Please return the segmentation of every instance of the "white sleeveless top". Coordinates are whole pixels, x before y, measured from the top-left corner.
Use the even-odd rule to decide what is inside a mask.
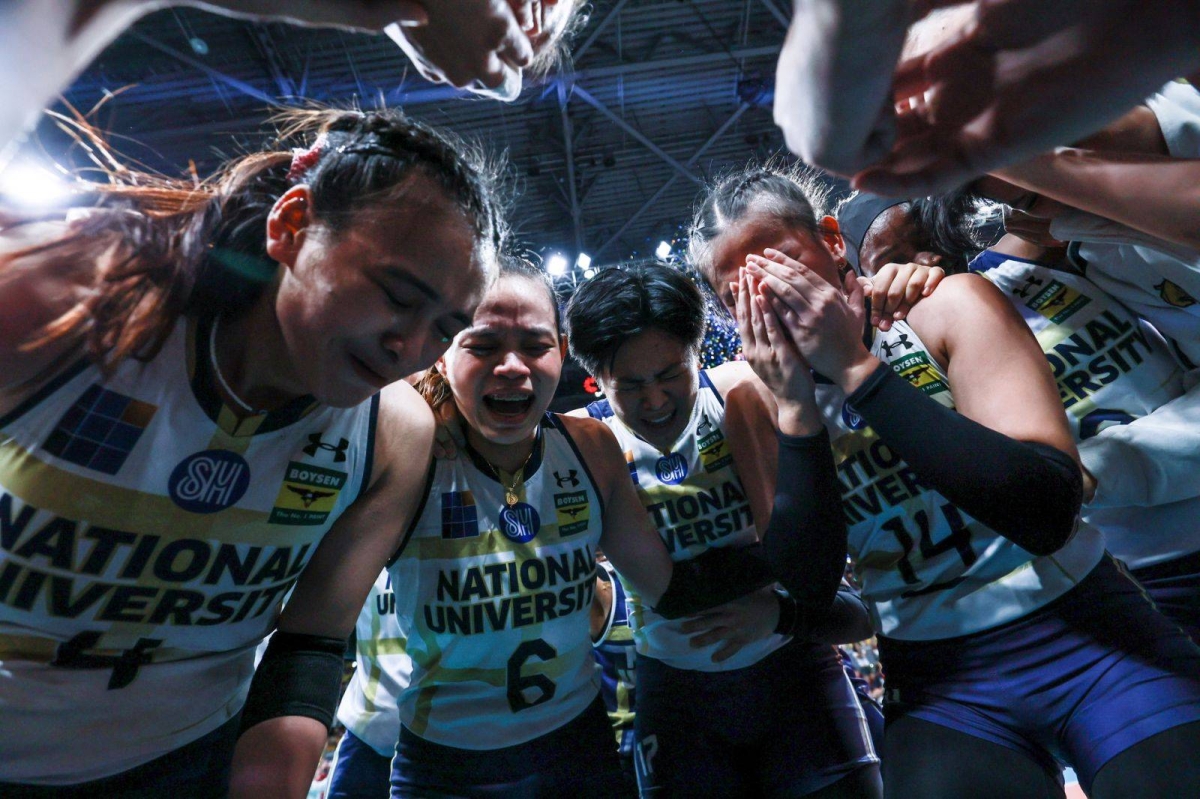
[[[401,723],[415,734],[434,743],[466,749],[485,750],[517,745],[548,733],[577,717],[598,695],[599,680],[591,650],[589,615],[594,592],[595,554],[602,529],[603,511],[599,493],[580,453],[556,414],[547,414],[539,428],[539,443],[524,471],[525,479],[517,506],[506,508],[503,489],[488,466],[470,452],[455,459],[437,461],[427,500],[400,554],[389,569],[396,594],[396,619],[405,647],[381,665],[396,673],[409,672],[398,699]]]
[[[848,527],[850,552],[878,631],[885,636],[908,640],[943,639],[985,630],[1023,616],[1067,592],[1090,572],[1104,554],[1100,535],[1088,525],[1082,523],[1066,546],[1052,555],[1037,558],[949,503],[940,493],[922,486],[906,463],[847,405],[845,394],[836,386],[818,379],[817,398],[830,433]],[[948,379],[910,325],[897,321],[887,333],[877,331],[869,349],[913,386],[946,407],[954,408]]]
[[[212,390],[208,325],[179,322],[157,357],[147,363],[127,360],[106,380],[95,366],[79,362],[0,421],[0,700],[6,724],[0,725],[0,780],[53,785],[91,780],[127,770],[204,736],[232,717],[242,705],[252,672],[255,645],[273,628],[280,603],[334,521],[367,482],[378,402],[372,400],[350,409],[327,408],[306,397],[272,413],[239,421]]]
[[[1037,338],[1051,364],[1071,429],[1083,455],[1087,452],[1087,442],[1111,427],[1131,423],[1184,393],[1183,371],[1159,333],[1086,278],[1027,260],[985,251],[970,266],[999,287],[1017,308]],[[1200,513],[1200,497],[1164,505],[1085,508],[1084,518],[1100,530],[1110,551],[1134,568],[1200,551],[1200,538],[1195,534]]]
[[[725,406],[722,398],[706,374],[701,370],[697,397],[687,426],[667,454],[660,451],[627,428],[614,413],[607,399],[588,405],[589,414],[606,423],[615,434],[625,454],[636,489],[674,561],[690,560],[710,548],[750,545],[759,538],[746,493],[733,462],[724,432]],[[659,616],[630,589],[628,593],[631,625],[638,654],[656,658],[675,668],[703,671],[731,671],[755,664],[790,640],[775,634],[749,644],[728,660],[716,664],[711,659],[719,643],[697,650],[688,645],[690,636],[682,631],[683,619],[671,621]]]
[[[411,662],[405,656],[405,643],[396,614],[396,597],[391,584],[390,574],[386,569],[377,578],[356,622],[356,669],[347,686],[337,712],[338,722],[380,754],[390,758],[394,753],[399,734],[400,722],[396,699],[409,682]]]

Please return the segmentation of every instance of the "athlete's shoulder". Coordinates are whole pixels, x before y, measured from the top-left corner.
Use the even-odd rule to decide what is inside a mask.
[[[555,415],[562,428],[574,439],[581,450],[586,452],[600,447],[604,447],[611,443],[615,444],[616,439],[611,429],[606,424],[591,416],[582,408],[565,415],[559,414]]]
[[[760,411],[768,418],[774,418],[775,400],[770,391],[746,361],[730,361],[706,372],[714,387],[723,398],[728,412],[737,409],[752,414]]]
[[[385,387],[379,394],[379,408],[375,434],[375,465],[372,483],[383,473],[389,471],[411,472],[415,469],[423,471],[431,459],[436,425],[433,412],[420,394],[408,384],[401,381]]]
[[[981,275],[969,273],[962,273],[945,277],[933,293],[913,306],[906,320],[916,334],[931,348],[939,350],[959,333],[980,325],[988,325],[992,319],[1013,317],[1015,313],[1010,302],[996,285]]]

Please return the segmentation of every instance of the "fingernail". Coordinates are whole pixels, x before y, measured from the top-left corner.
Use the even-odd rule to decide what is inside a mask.
[[[901,311],[898,311],[893,314],[893,318],[897,321],[903,320],[905,316],[905,312]]]

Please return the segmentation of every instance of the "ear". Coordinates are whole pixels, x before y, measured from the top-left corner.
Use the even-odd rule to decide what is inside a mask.
[[[835,259],[845,258],[846,247],[837,221],[834,217],[827,215],[818,222],[819,235]]]
[[[288,268],[293,267],[305,238],[307,230],[313,222],[311,191],[307,185],[298,185],[291,188],[277,199],[268,216],[266,227],[266,252],[272,259]]]

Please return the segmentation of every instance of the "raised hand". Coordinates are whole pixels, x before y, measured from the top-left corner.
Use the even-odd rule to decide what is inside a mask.
[[[747,274],[770,290],[771,306],[786,329],[787,336],[802,357],[819,373],[842,386],[849,394],[879,363],[867,350],[862,340],[866,320],[863,289],[852,272],[847,272],[842,287],[835,287],[805,265],[774,249],[766,249],[764,255],[747,255]]]
[[[870,324],[882,331],[890,330],[893,321],[903,320],[911,309],[921,298],[929,296],[946,275],[945,270],[939,266],[913,263],[888,263],[879,269],[874,276],[867,278],[859,277],[858,281],[870,303]]]

